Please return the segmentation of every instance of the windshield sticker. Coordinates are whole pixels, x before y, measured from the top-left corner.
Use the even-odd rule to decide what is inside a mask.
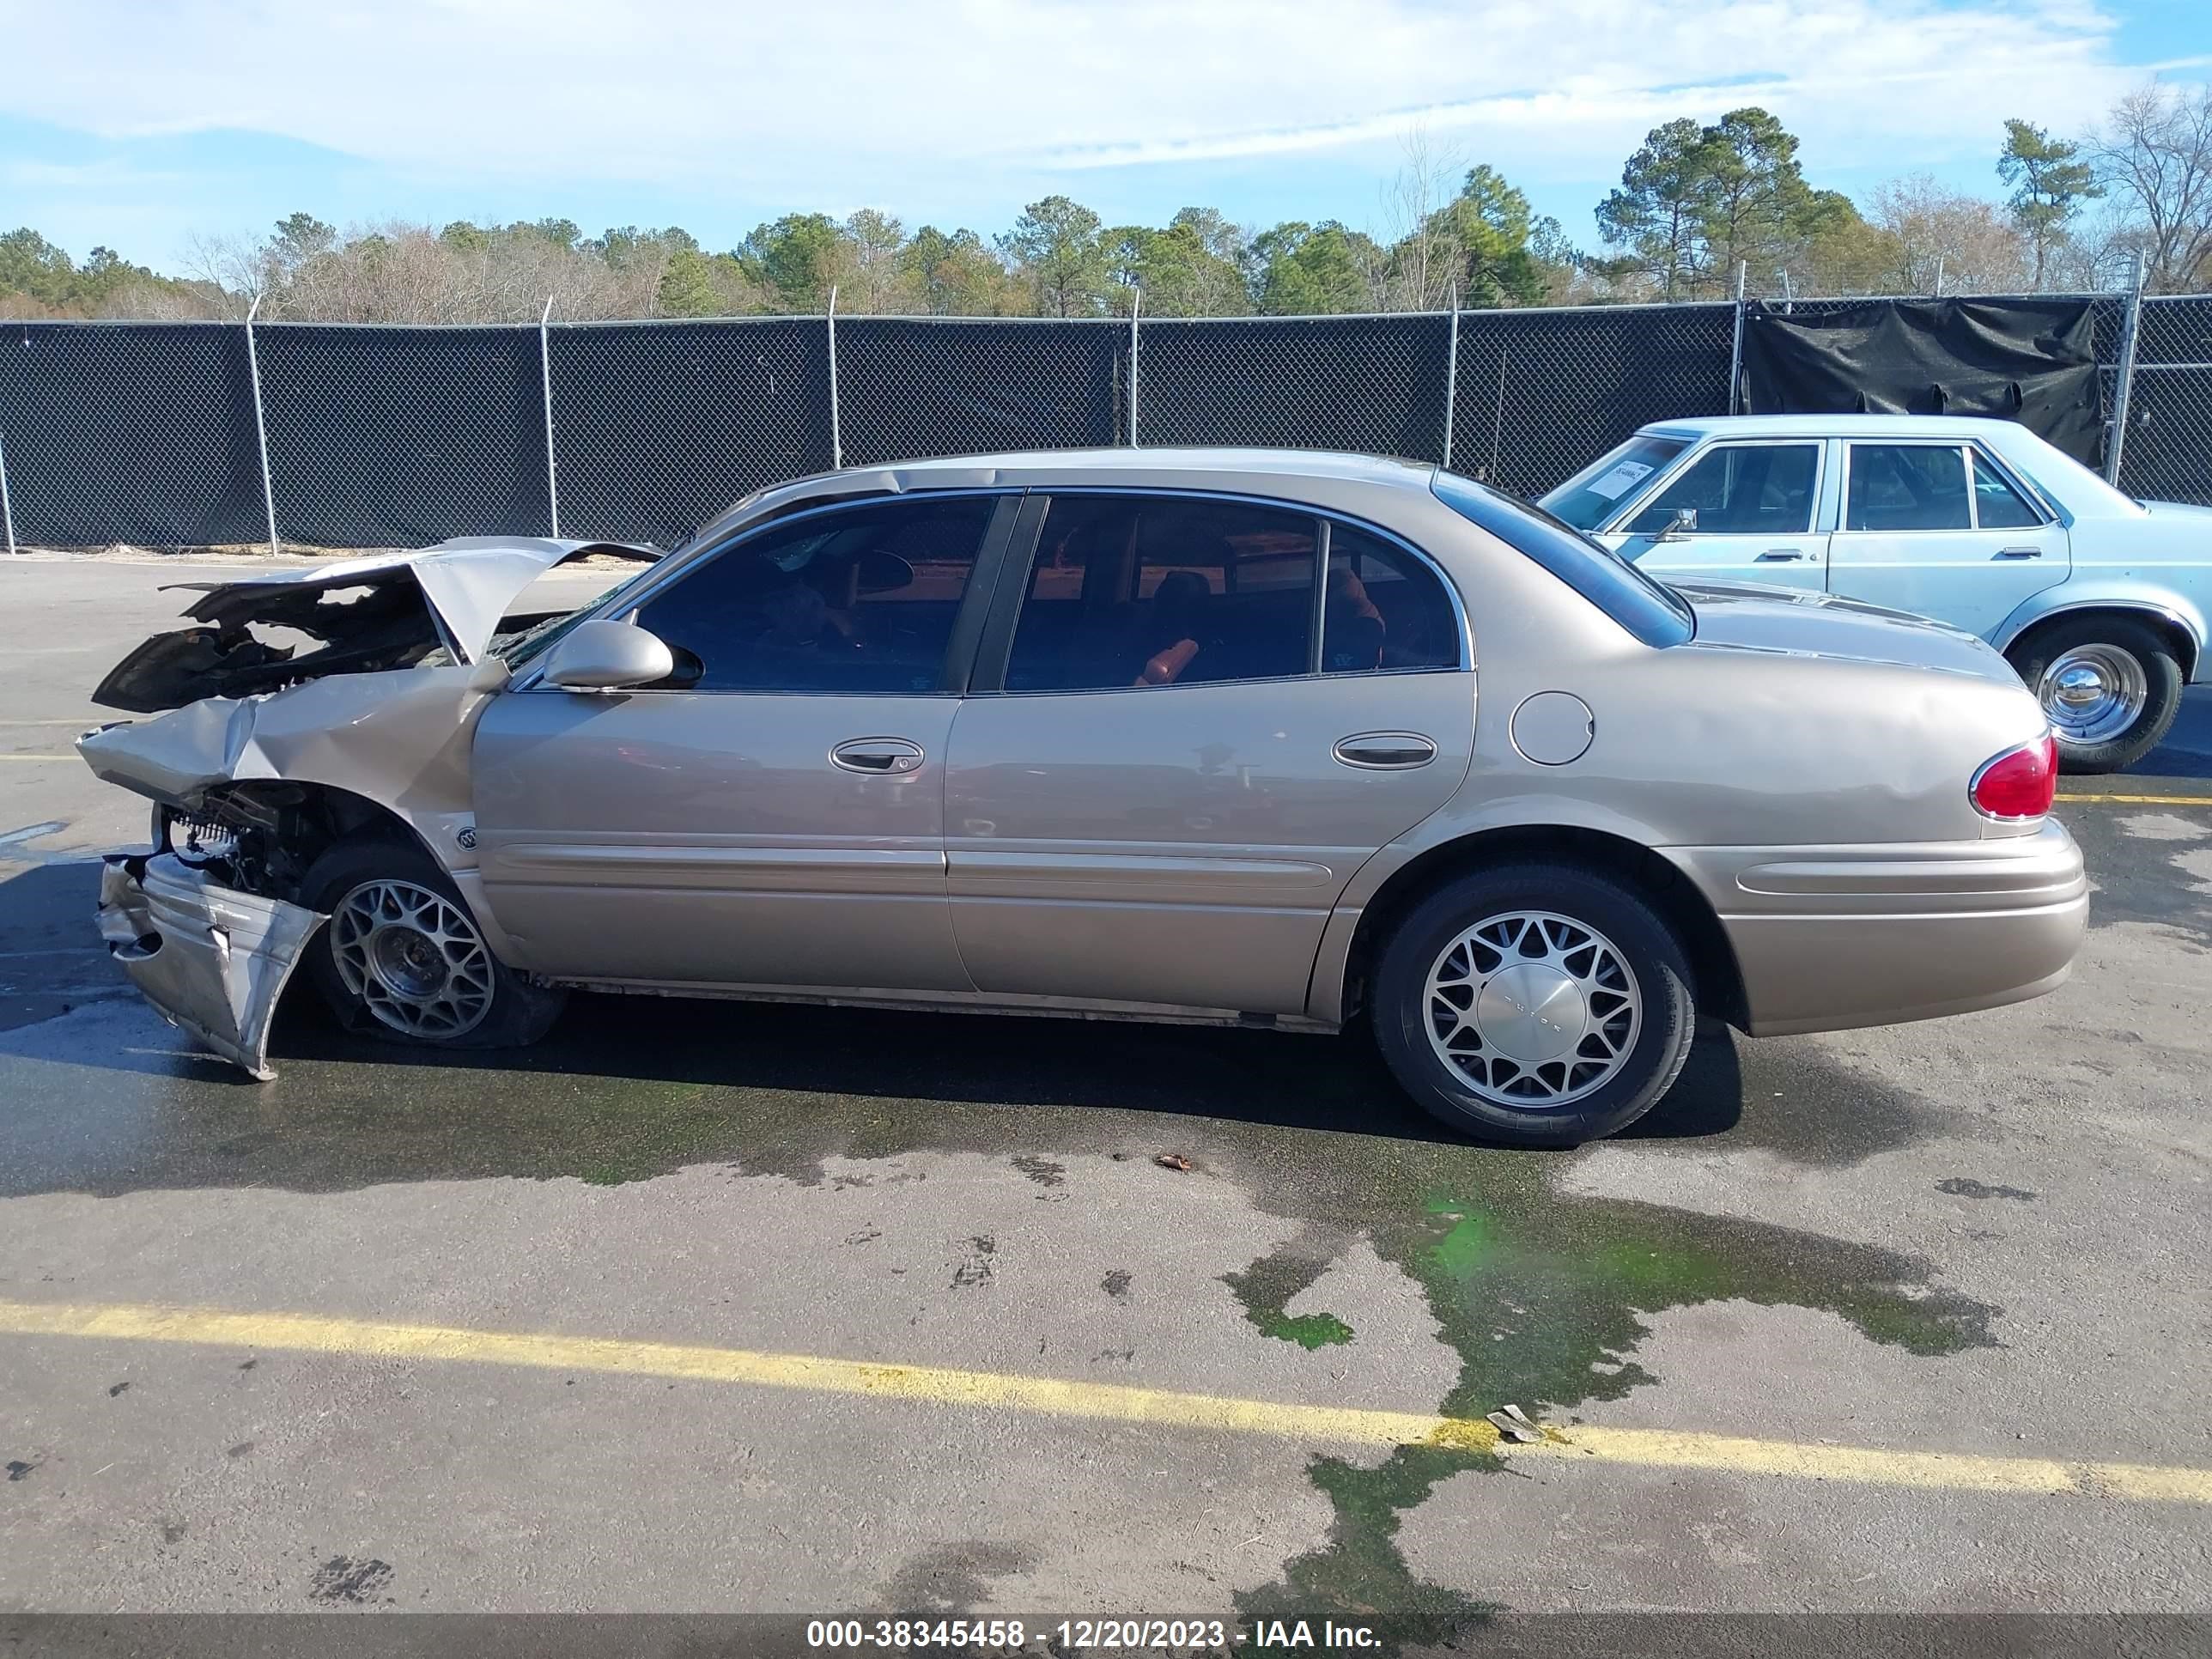
[[[1587,486],[1591,492],[1608,501],[1617,500],[1627,490],[1654,471],[1653,466],[1634,460],[1623,460]]]

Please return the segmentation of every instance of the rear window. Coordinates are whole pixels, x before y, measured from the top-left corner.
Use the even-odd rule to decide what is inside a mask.
[[[1690,446],[1690,438],[1638,433],[1543,496],[1541,505],[1547,511],[1577,530],[1589,531],[1602,522],[1638,491],[1648,480]]]
[[[1694,617],[1687,604],[1677,594],[1544,509],[1509,497],[1463,477],[1440,471],[1433,477],[1432,491],[1449,507],[1543,567],[1648,646],[1666,647],[1686,642],[1694,633]]]

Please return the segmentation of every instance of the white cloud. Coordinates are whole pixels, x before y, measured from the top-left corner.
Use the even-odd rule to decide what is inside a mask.
[[[1298,155],[1384,145],[1416,118],[1454,145],[1530,179],[1593,179],[1611,173],[1650,125],[1757,100],[1802,134],[1812,167],[1909,166],[1994,151],[2003,118],[2023,113],[2063,131],[2085,125],[2139,74],[2111,61],[2112,19],[2075,0],[1144,0],[1083,5],[1070,0],[857,0],[830,6],[641,0],[617,8],[562,0],[335,0],[331,3],[0,0],[0,30],[21,68],[0,78],[0,111],[114,137],[231,128],[281,136],[453,181],[581,178],[811,204],[901,199],[951,177],[1032,182],[1063,173]]]

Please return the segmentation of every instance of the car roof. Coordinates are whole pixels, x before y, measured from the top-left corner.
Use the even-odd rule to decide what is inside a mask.
[[[688,547],[717,538],[765,514],[852,497],[934,489],[1066,489],[1084,486],[1204,489],[1240,494],[1275,495],[1312,505],[1343,504],[1348,500],[1401,503],[1426,495],[1437,469],[1432,463],[1343,452],[1249,447],[1120,447],[1006,452],[896,460],[799,478],[756,491],[704,525],[682,545]]]
[[[1682,417],[1649,423],[1640,430],[1674,436],[1784,437],[1858,436],[1950,438],[2021,433],[2027,430],[2013,421],[1989,417],[1881,414],[1835,413]]]
[[[1020,451],[907,460],[890,464],[889,469],[920,481],[935,482],[933,475],[986,470],[1031,481],[1097,477],[1105,481],[1130,473],[1187,472],[1196,475],[1234,474],[1338,479],[1427,489],[1435,465],[1389,457],[1327,450],[1231,446],[1178,446]]]

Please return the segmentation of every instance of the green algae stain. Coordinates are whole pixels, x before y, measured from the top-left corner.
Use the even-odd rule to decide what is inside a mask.
[[[1294,1247],[1287,1246],[1254,1261],[1243,1272],[1224,1274],[1222,1279],[1243,1305],[1248,1321],[1269,1337],[1295,1343],[1308,1350],[1351,1342],[1354,1334],[1351,1325],[1327,1312],[1292,1316],[1287,1313],[1287,1303],[1312,1285],[1328,1265],[1328,1259],[1297,1253]]]
[[[1358,1468],[1335,1456],[1316,1456],[1308,1467],[1309,1479],[1330,1499],[1335,1516],[1322,1546],[1288,1561],[1279,1581],[1233,1597],[1242,1620],[1334,1618],[1369,1625],[1380,1640],[1382,1651],[1396,1652],[1405,1643],[1437,1644],[1486,1620],[1500,1608],[1413,1576],[1395,1541],[1403,1516],[1425,1499],[1441,1481],[1462,1472],[1503,1467],[1492,1455],[1428,1446],[1405,1446],[1374,1468]]]
[[[1844,1318],[1870,1340],[1929,1357],[1991,1346],[1994,1309],[1929,1284],[1926,1265],[1896,1252],[1775,1225],[1627,1200],[1565,1195],[1530,1176],[1528,1158],[1464,1149],[1433,1153],[1434,1165],[1456,1164],[1449,1184],[1327,1218],[1360,1226],[1380,1254],[1414,1278],[1461,1367],[1437,1409],[1445,1416],[1474,1420],[1510,1401],[1540,1417],[1592,1401],[1617,1399],[1656,1378],[1631,1357],[1659,1311],[1727,1298],[1822,1310]],[[1453,1474],[1504,1471],[1508,1459],[1449,1448],[1408,1445],[1370,1468],[1316,1456],[1307,1473],[1334,1509],[1330,1532],[1317,1549],[1288,1561],[1279,1580],[1236,1598],[1245,1616],[1370,1620],[1388,1650],[1443,1642],[1499,1609],[1413,1576],[1396,1543],[1402,1517]],[[1305,1262],[1304,1285],[1318,1277],[1323,1264]]]

